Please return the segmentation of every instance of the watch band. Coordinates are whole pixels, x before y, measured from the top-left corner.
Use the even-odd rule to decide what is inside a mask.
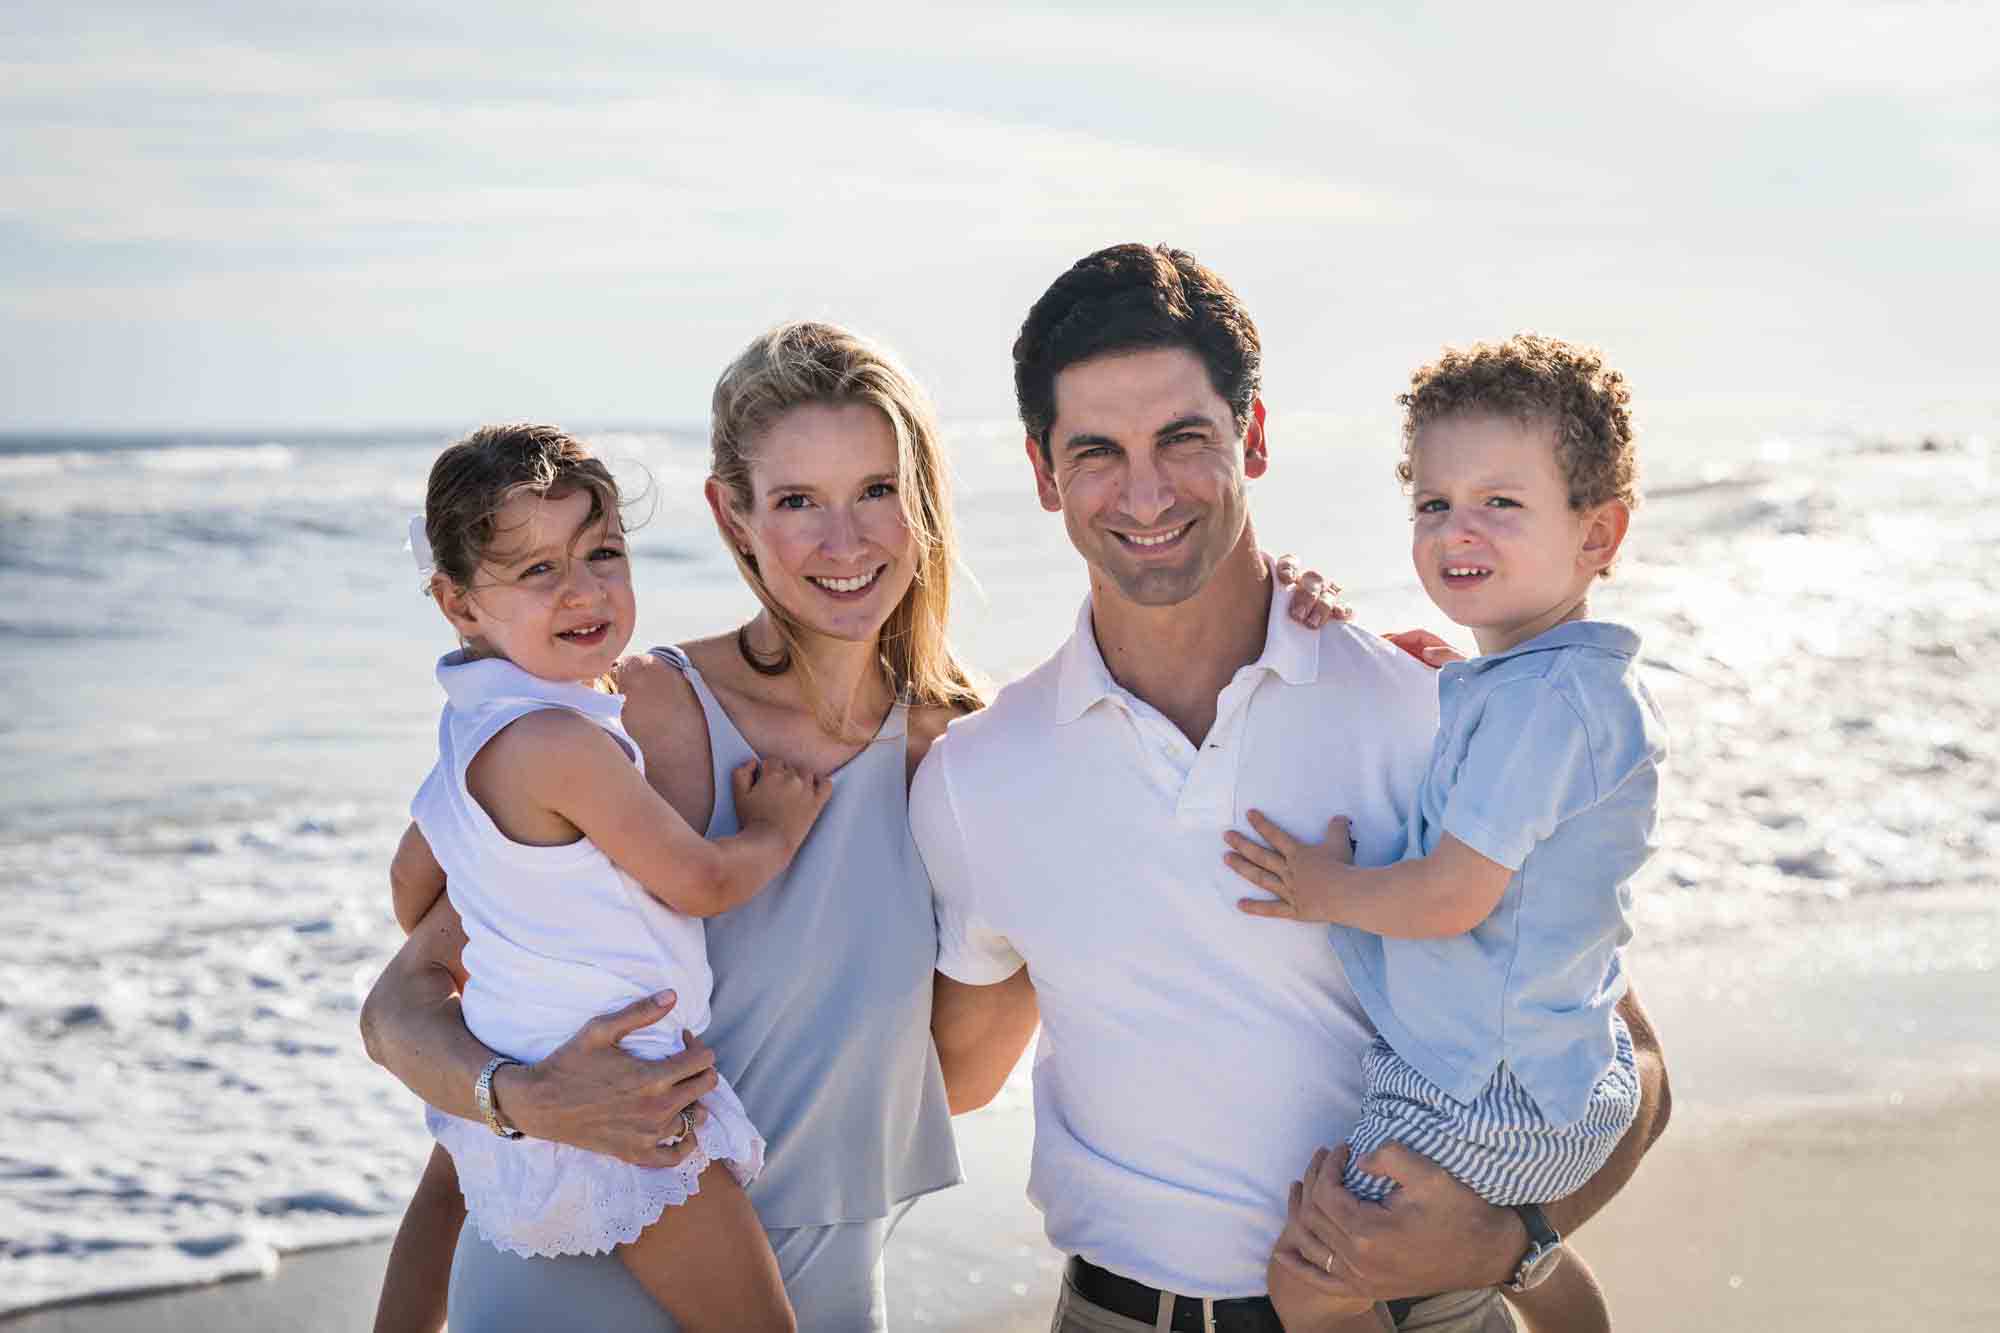
[[[475,1080],[474,1089],[475,1102],[487,1126],[497,1136],[508,1139],[519,1139],[524,1137],[523,1132],[502,1122],[493,1096],[492,1081],[495,1074],[501,1067],[522,1063],[507,1057],[494,1057],[483,1068]]]

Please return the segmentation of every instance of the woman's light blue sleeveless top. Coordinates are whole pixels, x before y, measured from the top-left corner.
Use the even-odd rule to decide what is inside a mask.
[[[708,957],[715,980],[705,1040],[768,1144],[766,1167],[747,1192],[767,1230],[886,1218],[897,1203],[962,1180],[942,1078],[929,1027],[937,932],[929,881],[910,835],[907,813],[906,707],[898,703],[871,742],[837,771],[830,799],[791,865],[747,905],[707,920]],[[684,653],[663,647],[653,651],[686,674],[703,708],[712,754],[715,802],[707,837],[739,831],[729,774],[755,755]]]

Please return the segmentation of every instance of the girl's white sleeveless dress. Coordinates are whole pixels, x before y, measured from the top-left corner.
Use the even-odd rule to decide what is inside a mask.
[[[620,722],[623,697],[532,676],[502,658],[469,659],[456,652],[440,660],[436,676],[448,695],[439,730],[439,760],[412,803],[412,814],[449,879],[447,891],[467,930],[463,1015],[471,1032],[494,1051],[528,1063],[545,1058],[590,1019],[669,988],[679,1001],[663,1022],[625,1037],[625,1049],[659,1060],[681,1051],[683,1027],[699,1034],[708,1026],[711,982],[703,923],[665,907],[586,839],[556,847],[527,846],[506,838],[465,788],[466,769],[481,747],[507,725],[534,710],[566,708],[605,730],[643,772],[643,759]],[[471,1223],[492,1246],[526,1257],[602,1253],[634,1239],[667,1208],[699,1192],[698,1175],[712,1161],[722,1161],[745,1186],[762,1170],[765,1146],[728,1081],[701,1099],[709,1115],[696,1131],[699,1150],[677,1168],[644,1168],[563,1144],[495,1136],[485,1125],[429,1109],[426,1123],[454,1160]]]

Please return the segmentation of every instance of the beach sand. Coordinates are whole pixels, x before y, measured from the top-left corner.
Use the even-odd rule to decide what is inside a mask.
[[[1989,968],[1879,977],[1864,985],[1842,972],[1803,985],[1751,959],[1706,951],[1679,969],[1657,965],[1639,983],[1668,1047],[1677,1092],[1671,1127],[1625,1192],[1576,1239],[1606,1285],[1622,1333],[1678,1333],[1683,1330],[1850,1330],[2000,1327],[2000,1255],[1987,1230],[2000,1215],[2000,1072],[1980,1031],[2000,1009],[2000,974]],[[959,1121],[969,1184],[920,1203],[891,1243],[889,1277],[894,1328],[1012,1332],[1046,1329],[1058,1264],[1025,1197],[1027,1108],[1010,1104]],[[373,1243],[286,1256],[274,1276],[161,1295],[52,1308],[0,1322],[11,1333],[192,1333],[260,1329],[326,1333],[369,1327],[387,1246]],[[1966,902],[1960,930],[1991,924],[1983,904]]]

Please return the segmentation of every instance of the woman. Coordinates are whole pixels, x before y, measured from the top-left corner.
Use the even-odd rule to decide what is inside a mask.
[[[927,880],[907,830],[906,783],[949,718],[980,706],[980,694],[945,642],[955,550],[946,467],[932,410],[908,373],[873,344],[831,325],[795,322],[760,337],[722,374],[712,402],[712,472],[705,489],[718,529],[763,608],[744,628],[625,664],[623,722],[645,752],[647,778],[692,825],[718,837],[736,829],[727,772],[748,757],[773,757],[834,777],[831,801],[790,869],[748,905],[707,923],[715,986],[707,1042],[658,1064],[624,1056],[616,1039],[665,1015],[660,1005],[639,1005],[597,1021],[533,1069],[502,1068],[492,1087],[502,1115],[526,1133],[653,1165],[675,1161],[682,1150],[662,1144],[685,1108],[712,1085],[708,1049],[773,1147],[765,1173],[749,1188],[804,1329],[886,1328],[881,1255],[894,1218],[913,1199],[961,1179],[947,1117],[990,1101],[1032,1035],[1032,1007],[995,1002],[997,987],[966,987],[934,974],[935,932]],[[440,902],[378,981],[361,1019],[370,1053],[434,1107],[474,1118],[473,1081],[492,1054],[465,1032],[452,995],[462,933],[448,902]],[[471,1333],[564,1326],[670,1329],[671,1324],[612,1256],[525,1260],[496,1251],[471,1233],[457,1243],[450,1287],[453,1327]],[[441,1219],[411,1214],[397,1243],[378,1327],[434,1325]],[[1293,608],[1323,617],[1307,581]]]

